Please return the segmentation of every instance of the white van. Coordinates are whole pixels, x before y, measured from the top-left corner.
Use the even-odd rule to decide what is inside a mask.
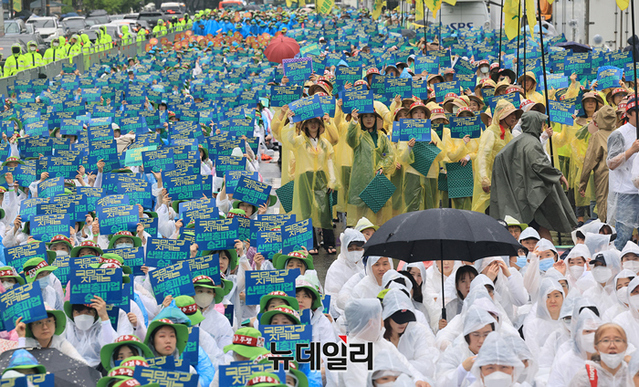
[[[442,2],[441,11],[441,21],[443,25],[449,25],[452,29],[475,28],[485,27],[483,29],[490,29],[498,27],[492,25],[489,10],[486,2],[482,0],[457,0],[456,5],[452,6],[446,2]],[[434,24],[439,24],[439,14],[435,20],[431,20]]]

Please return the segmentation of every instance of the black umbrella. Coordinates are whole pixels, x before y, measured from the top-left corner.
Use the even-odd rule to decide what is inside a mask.
[[[412,212],[399,215],[384,223],[373,235],[364,246],[366,256],[384,256],[410,262],[445,260],[474,261],[483,258],[493,256],[510,256],[517,255],[517,251],[520,245],[504,226],[491,217],[482,213],[470,211],[443,208]],[[444,282],[442,277],[442,303],[443,305]],[[445,310],[442,310],[442,317],[445,318]]]
[[[47,372],[55,375],[55,387],[94,387],[102,375],[96,369],[87,365],[64,354],[57,349],[49,348],[42,349],[30,348],[22,348],[28,350],[37,360],[38,362],[46,368]],[[12,355],[15,350],[9,350],[0,354],[0,369],[5,370],[8,366]]]
[[[572,42],[564,42],[558,43],[554,46],[561,47],[567,50],[571,50],[575,53],[582,53],[592,51],[592,48],[588,45],[575,42],[570,41]]]

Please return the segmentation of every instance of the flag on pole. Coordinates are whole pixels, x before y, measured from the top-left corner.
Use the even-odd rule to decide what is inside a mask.
[[[334,6],[334,0],[318,0],[317,3],[318,8],[317,11],[319,13],[326,14],[330,13],[330,12]]]
[[[386,5],[386,0],[375,0],[372,15],[373,19],[375,20],[379,19],[380,15],[381,15],[383,7],[387,6]]]
[[[616,2],[618,6],[621,10],[625,10],[628,8],[629,4],[629,0],[616,0]]]
[[[528,24],[530,31],[531,37],[535,38],[534,37],[534,29],[537,24],[537,17],[536,19],[537,9],[535,1],[536,0],[525,0],[526,9]]]
[[[504,25],[505,33],[508,39],[511,40],[515,38],[519,32],[518,30],[519,26],[519,18],[521,17],[520,10],[520,0],[505,0],[504,5]]]
[[[425,20],[424,7],[424,5],[423,0],[416,0],[415,3],[415,19],[416,21]]]

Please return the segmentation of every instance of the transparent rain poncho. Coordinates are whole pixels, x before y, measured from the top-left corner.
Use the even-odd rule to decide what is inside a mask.
[[[503,336],[498,332],[492,332],[487,337],[484,342],[472,367],[471,372],[478,380],[482,380],[481,371],[481,367],[489,365],[497,365],[510,366],[515,367],[512,376],[515,383],[519,376],[524,369],[524,365],[520,359],[518,354],[514,351],[512,344],[505,340]]]

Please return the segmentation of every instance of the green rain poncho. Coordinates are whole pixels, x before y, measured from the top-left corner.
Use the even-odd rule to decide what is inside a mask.
[[[543,125],[547,118],[544,114],[534,111],[530,111],[523,114],[522,119],[522,134],[506,145],[496,157],[493,165],[490,207],[490,215],[497,219],[504,219],[507,214],[529,225],[534,219],[541,227],[560,232],[570,232],[577,223],[573,211],[560,183],[562,172],[553,167],[540,141]]]
[[[122,28],[122,38],[121,36],[122,43],[123,45],[127,45],[131,43],[131,36],[129,31],[129,27],[127,25],[123,25]]]
[[[84,33],[80,35],[80,37],[82,48],[83,53],[92,53],[93,51],[92,45],[90,39],[88,35]]]

